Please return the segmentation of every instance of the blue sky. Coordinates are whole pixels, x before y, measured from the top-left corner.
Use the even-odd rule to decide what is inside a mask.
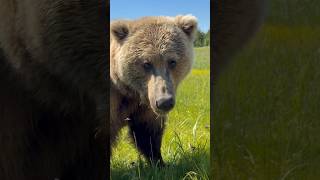
[[[111,20],[118,19],[135,19],[144,16],[157,16],[161,15],[168,16],[175,16],[179,14],[191,14],[197,17],[199,22],[199,26],[200,30],[204,31],[208,31],[210,24],[210,0],[151,0],[110,0],[110,16]]]

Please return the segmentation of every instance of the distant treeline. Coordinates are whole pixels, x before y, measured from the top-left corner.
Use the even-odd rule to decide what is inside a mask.
[[[209,46],[210,44],[210,29],[205,33],[198,29],[197,31],[196,38],[195,43],[194,41],[194,46],[197,47]]]

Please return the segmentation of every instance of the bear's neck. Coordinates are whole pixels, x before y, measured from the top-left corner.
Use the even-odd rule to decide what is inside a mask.
[[[131,99],[135,99],[139,100],[139,96],[138,93],[133,90],[128,86],[123,83],[118,77],[116,74],[110,74],[111,76],[111,86],[112,86],[123,96],[129,97]]]

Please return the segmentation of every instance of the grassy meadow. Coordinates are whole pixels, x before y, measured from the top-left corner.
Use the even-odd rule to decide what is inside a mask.
[[[179,87],[174,110],[170,112],[165,133],[163,138],[162,151],[164,160],[169,166],[165,168],[161,169],[154,167],[150,167],[145,161],[137,152],[134,146],[130,141],[127,134],[127,129],[123,129],[120,136],[119,143],[113,150],[113,156],[111,160],[111,179],[115,180],[126,179],[135,180],[133,179],[146,180],[164,180],[187,179],[209,179],[210,157],[209,159],[210,147],[210,66],[210,53],[209,47],[203,47],[201,48],[195,48],[195,63],[192,71]]]
[[[236,56],[233,63],[225,70],[214,88],[214,115],[213,119],[214,135],[213,152],[212,159],[213,179],[228,179],[235,180],[240,179],[249,180],[287,180],[291,179],[302,180],[313,180],[320,179],[320,70],[320,27],[319,10],[304,8],[303,4],[309,7],[320,5],[319,1],[308,0],[309,4],[305,2],[293,0],[294,1],[272,1],[270,8],[271,14],[255,39],[240,53]],[[305,14],[301,17],[296,14]]]

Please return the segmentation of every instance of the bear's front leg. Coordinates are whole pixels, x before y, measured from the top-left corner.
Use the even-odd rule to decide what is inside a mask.
[[[165,123],[166,117],[160,117],[155,114],[151,109],[145,108],[140,108],[139,110],[130,116],[130,120],[128,122],[129,127],[130,131],[129,132],[135,144],[138,149],[144,156],[148,161],[151,164],[159,166],[164,166],[164,164],[161,153],[161,145],[163,133],[165,127]]]
[[[107,163],[108,161],[106,151],[107,153],[107,148],[105,144],[105,142],[100,142],[95,139],[97,138],[92,138],[88,148],[86,152],[80,155],[78,155],[76,159],[73,159],[73,163],[66,167],[64,174],[60,177],[57,177],[57,179],[62,180],[104,180],[108,179],[107,176]],[[101,140],[103,140],[102,137]]]

